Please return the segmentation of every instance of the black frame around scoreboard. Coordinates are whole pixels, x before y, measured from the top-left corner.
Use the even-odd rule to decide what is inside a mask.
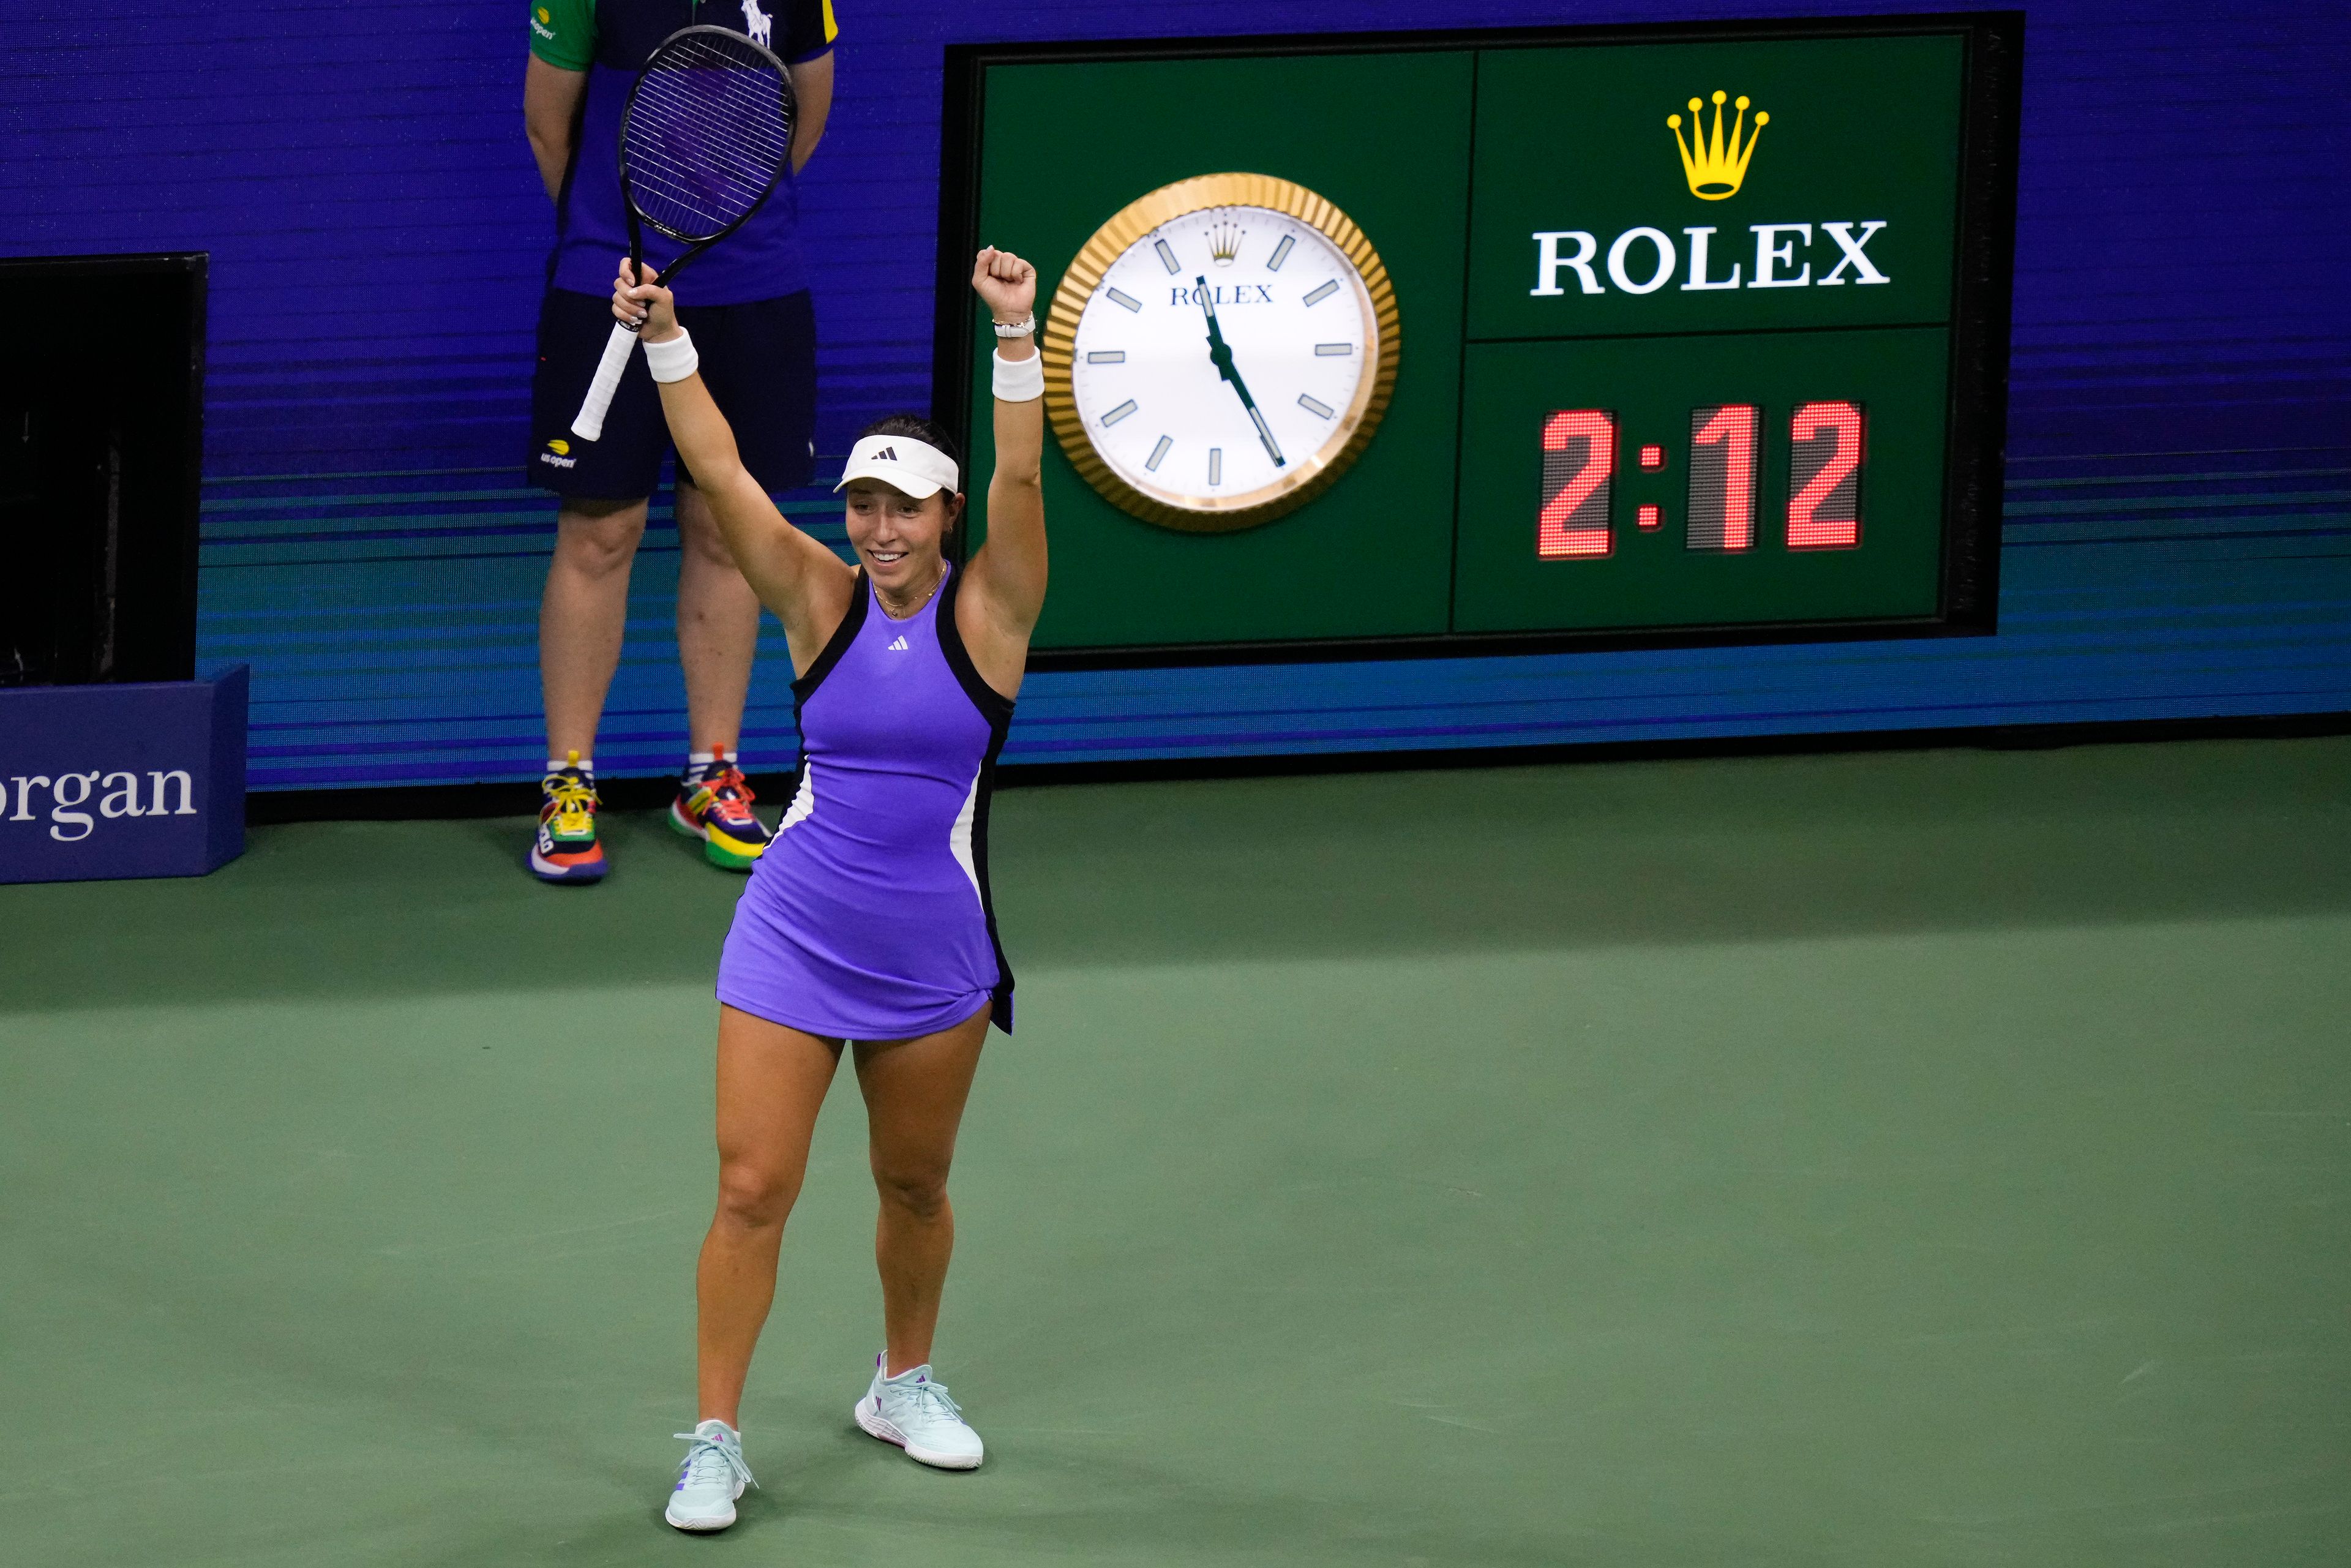
[[[1253,36],[1205,38],[952,45],[946,49],[932,409],[970,452],[976,310],[966,258],[977,248],[986,70],[997,66],[1532,48],[1564,45],[1959,36],[1964,48],[1944,478],[1945,524],[1938,610],[1931,617],[1715,626],[1425,634],[1031,649],[1030,669],[1088,669],[1520,654],[1631,648],[1750,645],[1994,633],[1996,627],[2024,22],[2022,10],[1728,22]],[[1053,280],[1040,277],[1040,319]]]

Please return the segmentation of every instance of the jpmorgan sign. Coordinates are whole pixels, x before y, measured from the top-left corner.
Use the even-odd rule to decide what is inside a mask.
[[[152,782],[152,795],[146,795],[139,772],[93,768],[84,771],[66,770],[56,775],[21,774],[0,779],[0,823],[47,821],[47,835],[60,842],[76,843],[92,837],[100,818],[110,821],[162,815],[198,816],[193,775],[185,768],[149,769],[144,777]]]
[[[0,689],[0,883],[204,874],[243,850],[247,671],[241,664],[200,682]]]

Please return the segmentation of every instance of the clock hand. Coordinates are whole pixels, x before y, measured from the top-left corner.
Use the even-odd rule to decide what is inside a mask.
[[[1205,312],[1210,346],[1210,356],[1222,379],[1232,385],[1251,419],[1274,465],[1286,466],[1285,459],[1266,421],[1235,367],[1233,353],[1222,336],[1210,291],[1204,276],[1196,277],[1197,296]]]

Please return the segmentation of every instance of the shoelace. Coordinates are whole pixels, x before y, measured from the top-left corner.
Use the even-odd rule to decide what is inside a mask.
[[[897,1385],[902,1396],[917,1403],[925,1416],[960,1420],[960,1406],[950,1397],[945,1385],[928,1379],[911,1385]]]
[[[690,1432],[673,1435],[693,1445],[681,1470],[687,1486],[724,1485],[731,1476],[738,1476],[745,1484],[755,1489],[758,1485],[737,1447]]]
[[[553,809],[552,814],[559,817],[574,817],[591,813],[598,804],[598,797],[593,786],[576,774],[565,772],[547,775],[542,783],[543,791],[549,796]]]
[[[739,821],[751,815],[750,805],[756,797],[744,776],[738,769],[729,767],[723,773],[703,779],[699,787],[708,792],[712,806],[724,817],[731,821]]]

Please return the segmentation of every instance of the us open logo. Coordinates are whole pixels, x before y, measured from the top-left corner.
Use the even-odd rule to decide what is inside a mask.
[[[184,769],[150,770],[143,777],[131,771],[95,769],[48,775],[0,776],[0,824],[47,822],[48,837],[69,844],[89,839],[105,821],[146,817],[199,815],[192,776]],[[37,816],[36,797],[45,801],[46,812]]]
[[[1714,243],[1719,225],[1679,225],[1682,246],[1663,227],[1643,225],[1623,230],[1607,245],[1604,262],[1597,235],[1585,230],[1536,231],[1537,266],[1532,298],[1566,297],[1570,274],[1583,297],[1615,291],[1635,296],[1655,295],[1682,274],[1678,292],[1695,292],[1889,284],[1892,280],[1867,255],[1867,246],[1890,225],[1883,219],[1836,218],[1747,225],[1752,242],[1752,255],[1730,262],[1728,275],[1720,275]],[[1739,193],[1771,115],[1759,110],[1750,126],[1746,117],[1752,99],[1740,94],[1726,128],[1727,91],[1715,90],[1711,128],[1703,125],[1701,99],[1689,99],[1689,137],[1685,141],[1680,113],[1667,116],[1689,193],[1702,201],[1721,202]],[[1835,247],[1834,260],[1815,252],[1816,235]],[[1816,257],[1827,269],[1814,277]]]

